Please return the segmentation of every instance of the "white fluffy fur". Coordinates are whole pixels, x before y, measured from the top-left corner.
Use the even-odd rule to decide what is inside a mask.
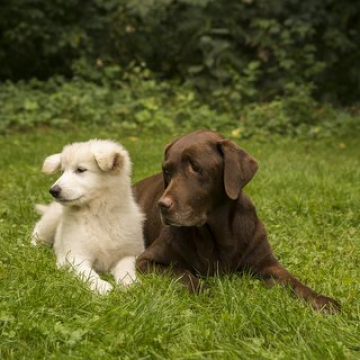
[[[101,294],[107,293],[112,287],[110,283],[101,279],[96,271],[105,272],[110,271],[118,284],[126,286],[131,284],[136,279],[135,266],[135,257],[144,250],[142,227],[144,218],[133,198],[130,179],[131,165],[128,153],[122,146],[114,142],[106,140],[92,140],[82,143],[75,143],[64,147],[62,153],[52,155],[45,159],[42,172],[50,174],[62,169],[63,174],[54,184],[52,188],[56,187],[61,190],[57,200],[49,205],[37,205],[36,209],[42,216],[40,220],[35,226],[32,236],[32,244],[43,242],[53,244],[57,260],[57,267],[69,266],[83,279],[89,282],[91,288]]]

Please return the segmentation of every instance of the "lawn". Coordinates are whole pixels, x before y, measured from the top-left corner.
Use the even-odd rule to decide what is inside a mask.
[[[327,316],[316,313],[306,304],[294,298],[289,290],[278,287],[267,289],[261,282],[246,275],[237,275],[209,279],[209,290],[199,295],[190,295],[175,281],[155,275],[142,277],[140,282],[126,292],[117,290],[106,296],[98,296],[90,292],[86,286],[66,272],[56,270],[53,250],[45,246],[36,247],[30,246],[30,234],[37,217],[34,210],[35,203],[51,201],[48,189],[54,179],[41,174],[40,169],[44,157],[60,150],[64,144],[93,137],[116,139],[128,148],[134,165],[134,182],[159,170],[164,146],[172,138],[170,134],[138,134],[134,136],[97,129],[71,133],[47,130],[0,137],[0,359],[307,359],[360,359],[360,250],[360,153],[359,140],[331,138],[319,141],[285,139],[247,140],[240,143],[259,160],[260,170],[246,189],[257,206],[258,212],[267,227],[274,251],[283,264],[296,276],[319,292],[337,299],[343,304],[342,314]]]

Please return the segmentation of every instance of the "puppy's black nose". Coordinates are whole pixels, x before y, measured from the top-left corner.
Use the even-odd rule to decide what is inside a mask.
[[[162,197],[158,202],[158,207],[162,210],[168,210],[172,207],[173,203],[171,199],[168,197]]]
[[[61,192],[61,188],[57,185],[53,186],[52,189],[51,187],[49,191],[51,195],[55,198],[58,198]]]

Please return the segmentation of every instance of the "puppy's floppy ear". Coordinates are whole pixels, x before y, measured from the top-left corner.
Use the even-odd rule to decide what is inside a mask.
[[[108,171],[117,170],[121,169],[124,163],[124,155],[119,151],[114,150],[114,151],[101,152],[99,151],[94,152],[94,156],[97,163],[99,167],[102,171]]]
[[[42,168],[42,172],[46,174],[52,174],[56,172],[56,171],[60,169],[61,161],[61,153],[57,153],[59,154],[54,154],[50,156],[47,157],[44,161]]]
[[[224,159],[224,180],[225,190],[228,197],[233,200],[237,199],[240,194],[241,190],[252,178],[258,169],[258,165],[256,161],[252,156],[229,140],[224,140],[217,143]]]

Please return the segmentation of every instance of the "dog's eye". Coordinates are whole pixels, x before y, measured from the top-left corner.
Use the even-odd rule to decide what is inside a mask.
[[[163,174],[168,177],[172,176],[171,175],[171,171],[167,169],[163,169]]]
[[[76,170],[76,173],[82,173],[88,170],[82,167],[78,167]]]
[[[167,176],[171,176],[171,169],[167,166],[163,165],[162,170],[164,175]]]
[[[202,169],[198,166],[199,165],[193,162],[190,163],[190,164],[193,171],[199,173],[203,172],[202,171]]]

